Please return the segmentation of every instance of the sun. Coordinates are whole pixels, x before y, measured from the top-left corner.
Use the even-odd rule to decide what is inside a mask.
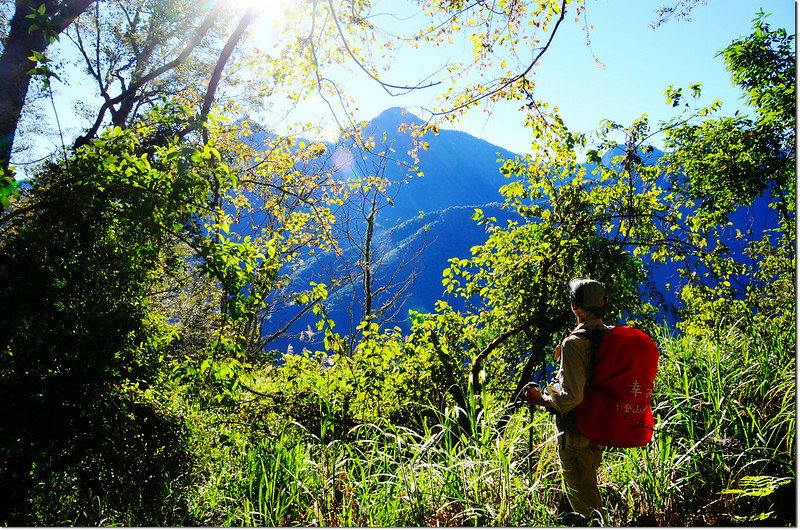
[[[292,17],[289,16],[291,10],[297,7],[297,0],[222,0],[233,6],[239,11],[243,12],[251,10],[260,18],[266,18],[270,19],[274,27],[279,27],[283,26],[287,19]]]
[[[254,9],[261,13],[268,12],[276,16],[281,16],[293,1],[291,0],[225,0],[243,10],[248,9]]]

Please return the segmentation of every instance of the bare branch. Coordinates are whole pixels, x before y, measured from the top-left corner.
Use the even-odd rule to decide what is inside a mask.
[[[440,82],[434,82],[424,85],[408,86],[410,85],[397,85],[385,82],[381,80],[372,73],[366,67],[355,55],[349,45],[340,24],[339,20],[334,11],[332,0],[327,0],[331,11],[331,15],[335,23],[343,45],[347,53],[360,69],[369,77],[380,85],[389,95],[394,96],[400,95],[403,93],[397,94],[393,93],[390,89],[404,90],[406,93],[415,90],[429,88],[440,84]]]
[[[77,149],[86,144],[97,135],[106,113],[113,106],[127,99],[135,96],[136,92],[149,82],[176,68],[186,61],[194,49],[198,47],[205,36],[210,30],[225,6],[221,1],[214,6],[197,29],[192,40],[179,54],[176,58],[147,74],[140,79],[131,83],[129,87],[114,98],[105,101],[98,112],[98,116],[90,129],[83,135],[76,140],[73,147]]]
[[[520,80],[525,79],[551,45],[560,26],[565,17],[567,0],[562,0],[559,17],[555,23],[555,25],[545,45],[539,49],[539,51],[524,71],[504,81],[498,86],[478,96],[474,97],[463,103],[444,111],[433,112],[432,115],[437,116],[446,115],[471,106],[497,93],[502,91]]]
[[[209,82],[204,99],[199,119],[200,123],[204,124],[208,116],[212,104],[214,100],[217,87],[221,78],[222,72],[232,54],[234,49],[244,35],[247,28],[253,21],[256,15],[256,7],[252,7],[245,12],[237,26],[229,38],[220,54]],[[207,129],[203,128],[204,143],[208,142],[207,133]]]

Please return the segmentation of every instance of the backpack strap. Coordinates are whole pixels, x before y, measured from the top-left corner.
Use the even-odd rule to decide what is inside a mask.
[[[573,331],[569,334],[590,340],[592,344],[592,356],[599,346],[599,345],[605,335],[610,329],[604,326],[600,328],[584,328]]]
[[[594,355],[598,348],[604,336],[611,328],[605,326],[598,328],[584,328],[572,331],[568,336],[572,335],[589,340],[591,344],[591,349],[589,365],[584,390],[588,387],[594,363]],[[566,413],[556,416],[558,429],[564,431],[566,430],[577,431],[577,407]],[[562,448],[565,443],[565,437],[561,437],[561,442]]]
[[[587,339],[591,342],[591,351],[589,364],[586,381],[586,387],[588,387],[590,381],[594,366],[595,355],[603,338],[613,327],[604,326],[597,328],[585,328],[574,331],[570,334]]]

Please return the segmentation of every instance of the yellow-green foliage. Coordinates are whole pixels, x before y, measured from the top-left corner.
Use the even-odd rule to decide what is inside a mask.
[[[297,422],[310,432],[320,436],[323,420],[329,421],[330,435],[341,436],[357,424],[404,425],[416,424],[429,407],[438,405],[445,391],[432,379],[437,361],[431,351],[419,347],[412,341],[401,336],[398,329],[378,333],[374,325],[364,326],[364,338],[351,354],[304,351],[298,354],[284,355],[278,367],[266,366],[242,379],[245,390],[243,408],[249,416],[255,415],[274,431],[291,421]],[[332,334],[331,341],[342,340]]]
[[[411,427],[358,421],[339,431],[341,409],[323,408],[313,429],[288,424],[291,406],[283,418],[283,427],[245,442],[229,436],[218,460],[207,461],[218,472],[209,472],[194,509],[204,515],[203,524],[369,526],[483,525],[488,526],[552,526],[562,524],[557,513],[561,487],[554,425],[548,413],[519,411],[506,426],[498,429],[501,406],[477,407],[477,403],[502,403],[485,394],[466,411],[475,430],[470,438],[462,435],[453,407],[441,411],[419,406],[419,421]],[[604,524],[623,527],[642,520],[651,524],[678,526],[764,520],[781,523],[771,492],[795,478],[795,364],[791,336],[774,332],[746,333],[731,327],[725,341],[660,337],[661,359],[653,405],[657,419],[654,440],[643,449],[607,449],[598,477],[606,509]],[[374,392],[359,397],[361,409],[387,407],[382,393]],[[281,380],[296,392],[320,392],[318,385],[342,375],[323,380],[321,376],[306,386]],[[386,380],[403,381],[411,395],[420,388],[410,373]],[[318,360],[307,358],[293,362],[320,370]],[[281,413],[274,409],[274,427],[280,426]]]

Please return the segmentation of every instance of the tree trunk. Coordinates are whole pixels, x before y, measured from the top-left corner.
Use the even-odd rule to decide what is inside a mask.
[[[0,118],[0,169],[8,170],[16,131],[28,92],[31,76],[27,73],[36,65],[28,58],[36,51],[42,54],[50,43],[45,31],[41,30],[28,31],[34,21],[27,16],[44,3],[50,26],[49,32],[58,36],[79,15],[85,11],[96,0],[78,0],[61,2],[54,0],[16,0],[15,12],[9,26],[9,32],[2,55],[0,55]]]

